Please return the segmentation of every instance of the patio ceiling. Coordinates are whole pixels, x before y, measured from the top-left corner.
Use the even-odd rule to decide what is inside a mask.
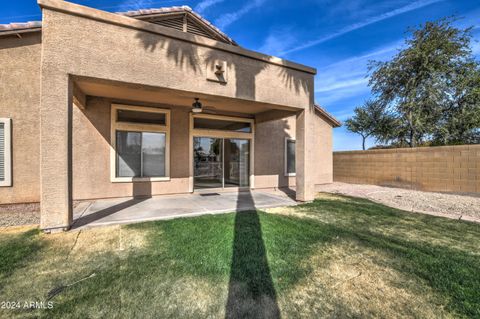
[[[232,113],[253,114],[257,114],[272,110],[297,111],[296,109],[286,106],[263,103],[215,95],[209,95],[191,92],[127,83],[118,82],[114,81],[75,77],[74,80],[79,89],[86,95],[115,99],[121,101],[127,101],[162,104],[191,107],[195,97],[199,97],[206,110]]]

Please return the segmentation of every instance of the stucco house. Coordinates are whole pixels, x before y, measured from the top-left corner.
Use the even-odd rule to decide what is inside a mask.
[[[314,68],[244,49],[218,29],[187,7],[176,7],[115,13],[107,12],[59,0],[38,0],[42,13],[42,22],[14,23],[0,26],[0,204],[41,202],[41,228],[47,230],[67,230],[72,222],[72,204],[74,200],[156,195],[198,192],[209,188],[234,190],[291,187],[296,189],[296,200],[306,201],[314,199],[315,185],[332,182],[332,128],[339,125],[338,121],[314,103]]]

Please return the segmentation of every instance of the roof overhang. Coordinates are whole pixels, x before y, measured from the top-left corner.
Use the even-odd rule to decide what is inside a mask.
[[[116,14],[132,17],[138,19],[145,20],[149,21],[158,17],[162,18],[171,16],[184,15],[188,16],[199,24],[203,26],[209,33],[213,33],[216,37],[216,38],[221,40],[232,45],[239,46],[236,42],[223,32],[201,16],[194,11],[188,6],[175,6],[173,7],[167,7],[155,9],[144,9],[132,11],[122,12],[117,12]]]
[[[0,36],[5,35],[20,35],[24,33],[36,32],[40,32],[42,24],[41,21],[29,21],[31,22],[19,23],[13,23],[0,25]]]
[[[144,9],[122,12],[115,12],[115,14],[126,16],[150,22],[156,18],[166,18],[166,19],[179,16],[187,16],[198,24],[208,33],[214,36],[214,38],[232,45],[239,46],[236,42],[223,32],[190,8],[189,6],[175,6],[171,7],[167,7],[148,9]],[[26,33],[29,32],[37,32],[41,31],[42,23],[41,21],[27,21],[29,22],[24,22],[4,24],[0,24],[0,36],[5,35]]]
[[[316,104],[314,106],[316,111],[334,128],[339,127],[342,125],[340,121],[337,120],[334,116],[329,113],[323,108],[320,106]]]

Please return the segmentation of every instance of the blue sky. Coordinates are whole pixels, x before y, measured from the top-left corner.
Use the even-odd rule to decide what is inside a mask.
[[[121,11],[177,5],[188,5],[219,27],[244,47],[316,67],[318,71],[315,87],[315,100],[339,119],[343,121],[352,115],[354,107],[362,104],[370,95],[367,77],[367,65],[369,60],[387,60],[402,46],[406,28],[410,26],[416,26],[427,21],[455,14],[463,18],[456,23],[459,27],[473,26],[474,41],[472,47],[474,54],[480,59],[480,20],[480,1],[476,0],[275,0],[248,0],[244,1],[222,0],[74,0],[73,2],[109,11]],[[35,1],[31,0],[3,1],[0,16],[0,23],[18,22],[41,19],[40,11]],[[361,140],[357,135],[347,132],[343,127],[334,130],[334,150],[349,150],[361,148]],[[367,147],[375,144],[369,139]]]

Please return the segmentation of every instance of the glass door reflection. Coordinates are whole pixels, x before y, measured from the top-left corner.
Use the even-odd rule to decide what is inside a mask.
[[[223,151],[223,140],[218,138],[198,137],[194,137],[194,187],[198,189],[201,188],[219,188],[223,187],[223,161],[222,157]]]
[[[224,187],[249,187],[249,163],[250,157],[249,150],[250,146],[249,140],[241,139],[224,139]]]
[[[247,187],[251,184],[249,182],[250,172],[250,141],[246,139],[231,139],[200,137],[194,137],[193,145],[194,149],[194,189],[234,187]]]

